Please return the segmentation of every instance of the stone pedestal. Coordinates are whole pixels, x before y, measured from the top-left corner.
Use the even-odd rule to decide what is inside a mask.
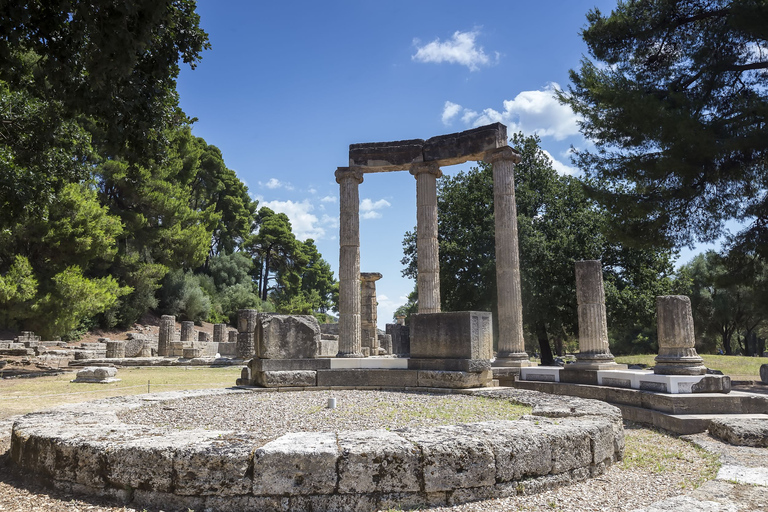
[[[194,336],[194,322],[190,321],[182,321],[181,324],[180,341],[185,342],[190,342],[195,341]]]
[[[169,342],[174,341],[175,321],[175,316],[171,315],[163,315],[160,320],[158,340],[158,355],[162,357],[166,357],[170,356],[169,349]]]
[[[658,331],[659,354],[655,359],[654,373],[665,375],[702,375],[706,373],[706,368],[703,363],[703,359],[697,354],[695,347],[695,340],[691,306],[689,297],[681,295],[661,296],[656,298]]]
[[[363,179],[362,173],[352,168],[339,167],[335,174],[337,182],[340,186],[340,232],[339,297],[339,351],[336,357],[362,357],[361,345],[360,282],[359,223],[359,195],[358,188]]]
[[[364,272],[360,274],[361,286],[361,346],[370,348],[370,354],[378,355],[379,346],[377,332],[377,314],[376,281],[382,278],[382,274],[371,272]]]
[[[417,262],[418,266],[417,283],[419,300],[418,307],[418,313],[435,313],[440,312],[439,251],[438,238],[438,219],[436,181],[442,174],[437,164],[433,163],[413,164],[410,171],[415,176],[417,183]]]
[[[497,357],[493,363],[493,367],[523,367],[531,365],[526,352],[523,334],[523,324],[516,207],[514,181],[514,165],[520,161],[520,155],[508,146],[487,152],[483,160],[493,165],[496,269],[497,281],[499,338]]]
[[[168,356],[173,357],[183,357],[184,342],[179,341],[170,341],[168,351]]]
[[[225,337],[226,333],[226,324],[222,323],[218,323],[213,326],[213,343],[220,343],[228,341]]]

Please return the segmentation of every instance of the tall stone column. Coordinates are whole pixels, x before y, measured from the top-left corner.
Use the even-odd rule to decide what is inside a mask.
[[[584,260],[575,262],[576,289],[578,308],[579,342],[579,352],[576,356],[577,362],[573,365],[568,365],[574,369],[603,370],[625,368],[625,365],[617,365],[610,351],[608,336],[604,289],[601,262],[597,260]]]
[[[703,360],[697,353],[695,346],[695,339],[691,305],[689,297],[682,295],[656,297],[659,353],[655,360],[654,374],[667,375],[704,375],[706,371]]]
[[[493,366],[500,367],[521,367],[530,365],[524,342],[517,224],[514,179],[514,165],[520,161],[520,155],[508,146],[487,152],[484,160],[493,165],[495,233],[495,246],[498,302],[498,323],[499,327],[498,350]]]
[[[163,315],[160,320],[158,339],[158,355],[162,357],[168,357],[169,355],[170,342],[174,340],[175,322],[175,316],[171,315]]]
[[[440,299],[438,224],[436,180],[443,175],[436,163],[421,163],[412,166],[410,172],[415,176],[417,183],[417,263],[418,313],[437,313],[441,312]]]
[[[377,332],[377,314],[376,281],[382,278],[382,273],[364,272],[360,274],[361,284],[361,345],[364,347],[370,347],[370,355],[378,355],[378,350],[379,346]]]
[[[339,350],[336,357],[362,357],[361,342],[360,282],[359,221],[359,195],[358,188],[363,179],[363,173],[352,168],[345,168],[339,167],[335,174],[336,180],[340,187],[340,225],[339,302]]]

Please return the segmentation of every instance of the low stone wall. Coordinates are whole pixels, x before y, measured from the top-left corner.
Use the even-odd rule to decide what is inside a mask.
[[[538,492],[601,474],[606,467],[623,456],[624,442],[621,414],[616,408],[597,401],[550,396],[535,392],[497,388],[470,391],[466,393],[511,400],[532,406],[532,414],[516,421],[496,421],[427,428],[327,433],[290,433],[270,442],[262,442],[246,432],[198,430],[170,432],[147,426],[123,424],[115,413],[147,403],[205,394],[248,393],[253,391],[191,391],[108,399],[25,416],[14,423],[11,442],[11,460],[16,466],[66,491],[114,498],[137,506],[173,510],[363,510],[448,505],[475,500]]]

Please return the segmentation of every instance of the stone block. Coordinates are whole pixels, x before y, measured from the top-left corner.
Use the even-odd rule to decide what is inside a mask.
[[[313,358],[317,357],[318,345],[320,338],[320,328],[316,319],[309,315],[288,315],[260,314],[257,324],[256,341],[258,347],[257,353],[261,359],[290,359]]]
[[[424,488],[426,492],[448,491],[459,488],[494,486],[496,474],[495,458],[491,445],[484,440],[464,431],[463,426],[457,425],[415,430],[399,433],[404,437],[418,446],[422,453]]]
[[[762,364],[759,369],[759,373],[762,383],[767,384],[768,384],[768,364]]]
[[[491,359],[492,351],[492,337],[491,314],[487,312],[462,311],[460,312],[417,314],[411,315],[410,334],[410,357],[415,358],[449,358],[472,359]]]
[[[143,336],[135,336],[125,342],[124,347],[124,357],[139,357],[142,352],[144,348],[148,343],[146,337],[142,335]]]
[[[121,381],[116,377],[117,373],[117,369],[113,367],[93,367],[87,367],[77,372],[76,379],[71,382],[94,383],[108,383]]]
[[[252,372],[252,379],[253,385],[270,388],[283,387],[312,387],[317,386],[316,371],[308,370],[295,370],[293,371],[264,371]]]
[[[338,466],[339,476],[338,493],[361,493],[419,491],[419,482],[421,478],[420,455],[419,451],[413,444],[396,433],[384,430],[371,430],[367,431],[347,431],[338,434],[338,444],[341,455]]]
[[[172,341],[168,343],[168,357],[183,357],[184,342],[180,341]]]
[[[380,347],[382,349],[384,354],[392,354],[392,339],[391,335],[387,334],[378,334],[378,338]]]
[[[339,345],[338,336],[330,337],[330,335],[320,335],[322,336],[318,343],[318,357],[335,357],[339,350],[338,347]]]
[[[386,324],[386,333],[392,337],[392,348],[391,353],[395,355],[406,355],[410,354],[410,330],[409,326],[397,324]]]
[[[107,480],[113,486],[126,489],[139,489],[151,491],[169,492],[172,488],[173,478],[173,446],[164,438],[159,438],[143,438],[112,445],[106,452]]]
[[[339,323],[322,323],[324,324],[319,324],[322,335],[330,335],[338,337],[339,333]]]
[[[487,370],[479,373],[472,373],[457,371],[418,371],[418,387],[426,387],[461,389],[492,386],[493,380],[493,374],[491,370]]]
[[[262,495],[332,494],[336,486],[337,478],[336,467],[339,453],[336,435],[331,433],[307,432],[305,433],[289,433],[257,449],[253,457],[253,495]]]
[[[182,495],[212,495],[227,496],[249,494],[252,484],[248,470],[250,457],[254,444],[245,440],[219,439],[203,439],[184,446],[176,450],[173,459],[173,468],[176,476],[174,483],[174,493]]]
[[[421,139],[386,142],[364,143],[350,144],[349,149],[349,167],[368,167],[370,171],[388,171],[409,169],[411,164],[423,161],[422,150],[425,141]]]
[[[228,357],[233,358],[237,356],[237,343],[227,342],[223,342],[218,344],[218,353],[223,357]],[[236,335],[236,334],[233,330],[232,333]]]
[[[484,359],[437,359],[413,358],[408,358],[408,368],[412,370],[452,371],[475,373],[484,372],[492,369],[490,360]]]
[[[731,390],[731,380],[729,376],[723,375],[705,375],[699,382],[692,385],[691,390],[692,393],[729,393]]]
[[[423,161],[437,161],[442,166],[454,165],[470,161],[481,161],[487,151],[507,146],[507,133],[506,126],[500,122],[456,133],[433,137],[425,141],[423,148]]]
[[[200,348],[184,348],[182,354],[183,352],[183,358],[187,359],[198,358],[202,356],[204,351]]]
[[[418,385],[418,373],[408,370],[366,369],[335,369],[331,370],[317,370],[317,386],[363,386],[386,387],[414,387]]]
[[[249,362],[248,366],[253,372],[264,371],[293,371],[306,370],[331,369],[331,361],[329,358],[317,359],[255,359]]]
[[[741,446],[760,447],[768,447],[768,420],[756,418],[716,418],[711,421],[708,429],[710,434],[714,437],[720,439],[733,445]]]

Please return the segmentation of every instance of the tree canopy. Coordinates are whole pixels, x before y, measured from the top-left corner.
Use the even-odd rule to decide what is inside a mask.
[[[735,219],[747,223],[735,242],[768,257],[768,113],[768,3],[756,0],[648,0],[619,2],[609,16],[594,8],[587,15],[588,26],[581,32],[592,58],[583,58],[580,69],[570,72],[571,85],[558,97],[582,117],[581,132],[596,145],[594,150],[577,151],[574,159],[590,180],[590,195],[598,199],[613,216],[612,234],[634,244],[689,245],[697,241],[712,241],[723,234],[726,220]]]

